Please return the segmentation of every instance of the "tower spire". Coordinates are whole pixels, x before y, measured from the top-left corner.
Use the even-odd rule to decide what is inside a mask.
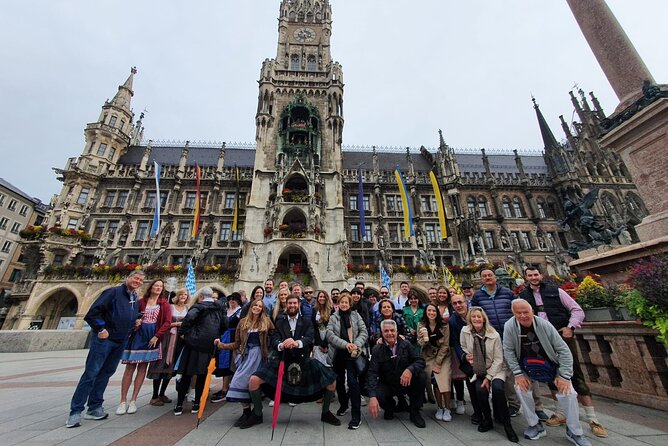
[[[134,76],[137,72],[136,67],[132,67],[130,75],[124,83],[118,87],[118,91],[114,97],[111,102],[112,105],[129,110],[130,108],[131,99],[133,95],[133,82]]]
[[[546,153],[549,149],[553,149],[560,146],[547,123],[534,97],[532,96],[532,100],[534,108],[536,112],[538,122]]]

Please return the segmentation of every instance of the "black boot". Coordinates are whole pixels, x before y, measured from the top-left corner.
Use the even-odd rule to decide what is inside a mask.
[[[519,440],[509,420],[508,422],[504,424],[504,429],[508,439],[511,442],[517,443],[520,441]]]
[[[484,417],[477,429],[479,433],[480,432],[486,432],[493,429],[493,423],[491,418],[485,417]]]
[[[419,411],[420,410],[412,410],[409,416],[410,421],[413,422],[414,425],[419,428],[425,428],[426,424]]]
[[[244,408],[242,414],[239,418],[234,424],[233,426],[236,427],[240,427],[246,420],[249,416],[251,412],[251,408]]]

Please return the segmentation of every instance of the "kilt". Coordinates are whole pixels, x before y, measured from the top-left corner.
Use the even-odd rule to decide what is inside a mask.
[[[286,372],[283,377],[281,402],[302,403],[315,401],[321,398],[324,394],[326,387],[336,381],[336,374],[332,369],[325,366],[319,361],[309,358],[305,358],[300,362],[301,372],[301,381],[299,385],[295,386],[289,385],[287,381],[287,373],[288,363],[284,364]],[[276,389],[276,384],[278,376],[279,360],[275,358],[267,362],[262,364],[254,374],[264,381],[261,388],[265,396],[274,400]]]

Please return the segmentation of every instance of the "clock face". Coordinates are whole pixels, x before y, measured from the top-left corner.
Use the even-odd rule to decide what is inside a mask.
[[[299,41],[302,42],[311,42],[315,40],[316,34],[316,33],[313,29],[309,28],[298,28],[294,33],[294,38]]]

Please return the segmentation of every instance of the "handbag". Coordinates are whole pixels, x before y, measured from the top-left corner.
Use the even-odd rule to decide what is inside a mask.
[[[369,360],[359,347],[351,353],[351,357],[354,362],[355,368],[359,375],[364,375],[367,371],[369,364]],[[347,330],[350,342],[353,342],[352,327],[349,327]]]

